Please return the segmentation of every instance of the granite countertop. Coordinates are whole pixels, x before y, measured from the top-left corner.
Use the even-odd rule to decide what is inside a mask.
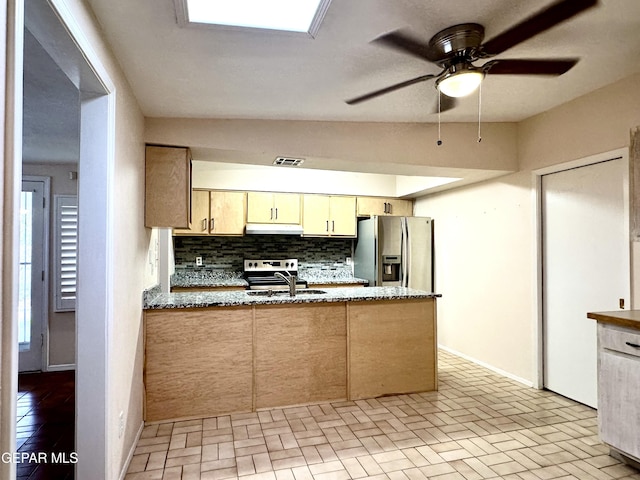
[[[599,322],[606,323],[629,328],[640,329],[640,310],[617,310],[619,311],[597,312],[592,312],[587,314],[588,318],[596,320]]]
[[[386,300],[435,298],[442,295],[401,287],[338,287],[328,289],[323,294],[311,294],[299,293],[294,297],[290,297],[287,292],[273,296],[249,295],[246,291],[161,293],[146,301],[144,307],[146,309],[202,308],[209,307],[241,306],[327,302]]]

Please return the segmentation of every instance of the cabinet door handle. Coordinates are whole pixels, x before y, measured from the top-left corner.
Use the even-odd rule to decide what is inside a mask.
[[[275,218],[277,221],[278,217],[278,209],[276,206],[275,211]]]
[[[383,211],[386,215],[387,211],[387,202],[384,202],[384,207]]]
[[[329,229],[329,222],[327,219],[326,224],[326,230],[328,233]]]
[[[272,207],[270,210],[270,219],[273,220],[274,218],[274,210]]]
[[[207,229],[207,220],[208,219],[204,218],[201,223],[201,231],[205,232]]]
[[[392,205],[389,201],[389,203],[387,203],[388,209],[387,213],[390,214],[392,213]]]
[[[215,222],[213,216],[210,220],[210,231],[213,232],[215,227]]]
[[[332,220],[332,232],[335,232],[335,221]]]
[[[635,343],[629,342],[625,342],[626,344],[627,345],[633,348],[640,349],[640,345]]]

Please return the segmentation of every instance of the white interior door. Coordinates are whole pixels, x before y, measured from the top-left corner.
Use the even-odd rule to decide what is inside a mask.
[[[543,296],[544,387],[589,406],[597,407],[597,349],[596,322],[586,318],[586,313],[592,311],[606,311],[619,309],[619,302],[622,298],[628,308],[630,297],[630,273],[627,211],[625,207],[628,197],[625,179],[626,162],[622,158],[542,176]]]
[[[42,370],[43,330],[43,322],[45,310],[45,261],[47,232],[45,226],[45,207],[44,200],[45,184],[41,181],[23,181],[20,203],[19,279],[18,330],[19,352],[19,372]]]

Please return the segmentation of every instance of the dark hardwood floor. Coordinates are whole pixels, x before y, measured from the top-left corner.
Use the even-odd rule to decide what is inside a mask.
[[[17,464],[17,480],[41,480],[46,479],[69,480],[74,478],[74,458],[75,376],[75,371],[20,374],[18,382],[17,417],[17,443],[18,455],[32,454]]]

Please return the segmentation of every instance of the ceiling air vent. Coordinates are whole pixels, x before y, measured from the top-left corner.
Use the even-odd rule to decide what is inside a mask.
[[[304,161],[305,160],[300,158],[282,157],[278,157],[274,160],[273,164],[275,165],[290,166],[297,166],[301,165]]]

